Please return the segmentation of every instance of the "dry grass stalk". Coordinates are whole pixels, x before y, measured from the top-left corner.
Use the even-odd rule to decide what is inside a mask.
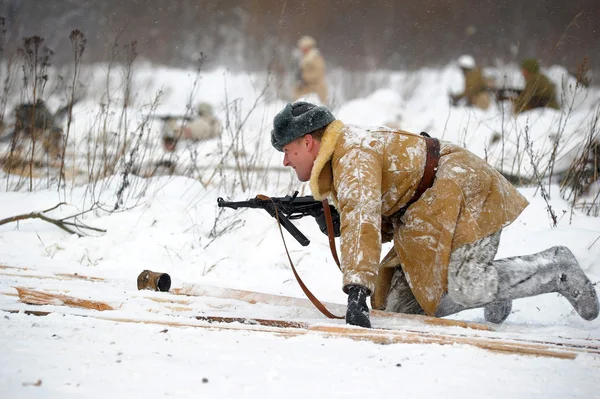
[[[86,46],[87,40],[82,32],[76,29],[72,31],[69,37],[71,42],[74,55],[74,62],[75,66],[70,94],[70,100],[68,112],[68,116],[66,133],[64,137],[58,181],[58,186],[60,191],[61,179],[64,179],[64,167],[67,144],[68,144],[72,119],[72,111],[73,105],[76,100],[77,81],[79,76],[82,62],[82,56]]]
[[[557,227],[558,219],[555,212],[550,204],[550,195],[546,189],[543,183],[543,176],[540,172],[538,167],[539,159],[535,155],[533,149],[533,144],[529,134],[529,127],[527,124],[524,131],[525,137],[525,148],[529,156],[531,165],[533,169],[533,176],[535,179],[542,196],[546,204],[546,208],[549,216],[551,220],[552,227]]]

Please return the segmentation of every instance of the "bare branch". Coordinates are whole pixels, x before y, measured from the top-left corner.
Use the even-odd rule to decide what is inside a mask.
[[[0,225],[9,224],[7,223],[16,222],[28,219],[40,219],[55,225],[58,227],[71,234],[76,234],[81,237],[84,235],[77,233],[65,226],[65,225],[62,221],[50,218],[46,216],[41,212],[30,212],[32,213],[18,215],[0,220]]]
[[[56,205],[48,209],[41,211],[41,213],[46,213],[56,209],[63,205],[67,205],[66,204],[65,202],[61,202]]]
[[[46,210],[39,212],[33,212],[14,216],[0,220],[0,225],[16,222],[29,219],[39,219],[50,223],[71,234],[75,234],[82,238],[86,235],[75,231],[66,226],[71,226],[75,227],[79,230],[84,229],[100,232],[106,232],[106,230],[101,229],[89,226],[80,222],[78,224],[76,217],[82,213],[75,214],[61,219],[57,219],[46,216],[45,213],[56,209],[66,203],[62,202]],[[72,218],[76,221],[73,222],[66,220]]]

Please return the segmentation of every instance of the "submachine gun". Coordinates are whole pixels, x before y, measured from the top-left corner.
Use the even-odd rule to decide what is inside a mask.
[[[496,100],[497,101],[502,101],[506,100],[515,99],[519,96],[520,96],[523,91],[522,89],[510,88],[498,88],[494,89],[490,89]]]
[[[270,197],[263,195],[259,195],[246,201],[232,202],[225,201],[220,196],[217,200],[218,207],[225,207],[234,209],[245,208],[250,208],[263,209],[279,222],[301,245],[305,246],[309,245],[310,241],[290,220],[299,219],[306,216],[313,216],[323,233],[327,236],[327,226],[322,202],[316,200],[311,196],[298,196],[298,190],[292,196],[278,197]],[[339,238],[340,232],[340,216],[336,209],[330,205],[330,209],[334,228],[334,235]]]
[[[162,121],[163,122],[167,122],[173,120],[184,120],[188,122],[194,119],[190,116],[186,115],[169,115],[171,114],[163,115],[159,115],[151,114],[147,116],[149,117],[147,118],[154,119],[158,119]]]

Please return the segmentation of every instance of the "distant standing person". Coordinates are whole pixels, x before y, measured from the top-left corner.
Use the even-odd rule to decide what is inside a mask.
[[[452,105],[457,105],[461,99],[466,99],[466,105],[470,107],[476,107],[485,110],[489,108],[491,102],[490,95],[488,91],[488,84],[482,72],[481,68],[477,68],[474,58],[470,55],[463,55],[458,59],[458,63],[464,75],[464,89],[461,94],[451,95]]]
[[[515,114],[517,114],[537,108],[550,107],[548,108],[561,109],[557,99],[555,86],[550,79],[540,72],[539,62],[535,59],[525,59],[521,64],[522,75],[525,79],[526,84],[524,89],[521,93],[513,102],[513,109]]]
[[[323,104],[327,103],[328,89],[325,80],[325,62],[323,57],[320,52],[316,47],[316,40],[308,36],[304,36],[299,39],[297,45],[302,54],[297,75],[297,81],[294,88],[294,100],[309,93],[316,93]]]

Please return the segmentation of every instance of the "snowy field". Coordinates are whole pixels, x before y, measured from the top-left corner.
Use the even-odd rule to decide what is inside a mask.
[[[200,397],[289,398],[361,396],[431,398],[600,398],[600,320],[583,321],[564,298],[555,293],[516,301],[507,321],[490,332],[374,318],[372,326],[431,334],[561,343],[596,349],[578,352],[574,359],[501,353],[463,344],[451,345],[404,343],[386,345],[311,332],[295,335],[245,327],[239,323],[208,324],[194,316],[240,317],[297,321],[317,326],[342,326],[344,322],[327,320],[317,310],[294,303],[287,306],[205,296],[189,296],[136,290],[136,278],[143,269],[170,273],[173,289],[209,286],[304,298],[289,266],[276,222],[265,211],[218,209],[216,199],[243,200],[262,194],[281,197],[298,189],[303,196],[311,193],[281,166],[282,156],[270,147],[271,118],[287,103],[274,89],[260,95],[267,79],[259,75],[230,75],[225,69],[200,73],[157,68],[146,65],[135,70],[128,120],[131,137],[138,137],[145,156],[128,153],[112,175],[85,185],[81,175],[59,190],[44,175],[34,181],[35,192],[27,192],[27,183],[14,190],[19,178],[0,175],[0,219],[63,205],[47,214],[57,219],[92,209],[79,218],[84,224],[107,232],[87,231],[85,237],[69,234],[42,220],[27,220],[0,226],[0,398],[69,398]],[[494,105],[487,111],[448,106],[447,93],[460,91],[463,81],[457,67],[386,74],[384,87],[362,98],[349,99],[342,87],[333,89],[334,115],[346,123],[373,125],[387,124],[459,143],[506,172],[532,177],[531,162],[523,150],[525,129],[530,136],[535,156],[543,169],[554,140],[559,139],[558,166],[565,169],[576,155],[573,151],[589,131],[600,101],[600,89],[575,89],[558,66],[546,71],[559,86],[570,113],[540,109],[513,118],[506,104]],[[558,225],[552,228],[546,203],[535,186],[519,189],[532,203],[503,234],[498,258],[537,252],[555,245],[569,246],[592,281],[600,282],[600,219],[571,208],[554,182],[548,189]],[[89,171],[89,153],[105,121],[109,131],[119,129],[121,84],[117,78],[106,84],[107,67],[84,68],[86,95],[75,107],[68,154],[74,167]],[[308,218],[293,222],[312,242],[304,248],[284,232],[290,253],[305,283],[320,300],[344,305],[340,274],[329,253],[328,242],[314,221]],[[180,147],[175,154],[164,154],[159,145],[160,120],[139,128],[150,111],[160,115],[185,113],[188,102],[210,102],[225,127],[222,138]],[[21,303],[15,286],[111,304],[114,310],[103,311],[69,308],[58,303],[38,306]],[[128,164],[149,164],[166,158],[177,160],[180,175],[145,178],[125,173]],[[505,67],[485,71],[511,86],[523,85],[515,68]],[[482,309],[467,311],[447,318],[485,324]],[[27,315],[17,310],[50,312],[45,316]],[[99,103],[115,107],[103,117]],[[50,97],[48,105],[59,107],[60,97]],[[491,140],[497,133],[505,137],[499,144]],[[343,314],[343,307],[334,307],[334,313]]]

